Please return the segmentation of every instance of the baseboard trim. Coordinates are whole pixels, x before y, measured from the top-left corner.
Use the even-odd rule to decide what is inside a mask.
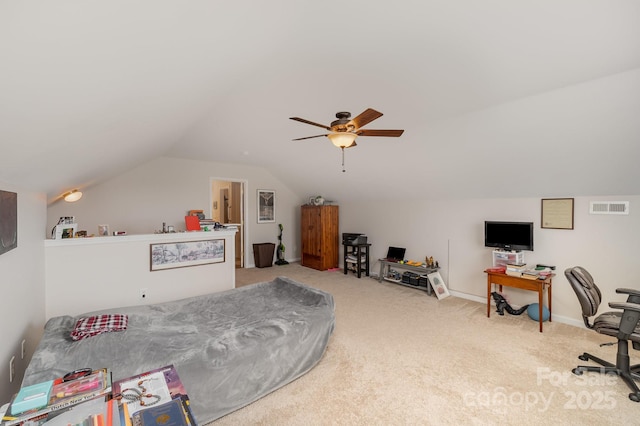
[[[553,322],[557,322],[581,328],[585,328],[583,321],[568,317],[553,314]],[[464,293],[452,290],[450,290],[450,294],[453,296],[481,303],[486,304],[486,298],[474,295]],[[514,308],[518,308],[516,305]]]

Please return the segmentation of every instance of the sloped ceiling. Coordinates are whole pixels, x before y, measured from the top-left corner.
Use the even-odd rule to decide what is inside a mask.
[[[303,197],[319,193],[330,199],[372,199],[604,195],[639,194],[640,167],[640,1],[594,0],[434,0],[382,2],[358,1],[132,1],[76,1],[34,2],[0,1],[0,180],[46,192],[50,200],[72,187],[85,188],[160,155],[219,162],[262,165]],[[357,147],[345,150],[345,173],[341,165],[341,152],[325,138],[292,142],[293,138],[322,134],[322,129],[289,120],[292,115],[329,125],[337,111],[349,111],[355,116],[369,106],[386,114],[366,128],[406,129],[401,138],[359,138]]]

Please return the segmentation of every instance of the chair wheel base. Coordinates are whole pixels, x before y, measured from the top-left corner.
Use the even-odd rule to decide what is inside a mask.
[[[579,355],[578,358],[583,361],[587,361],[589,360],[589,356],[588,358],[587,354],[581,354],[583,355]]]
[[[581,376],[583,374],[583,370],[579,368],[574,368],[573,370],[572,368],[572,373],[576,375]]]
[[[637,393],[630,393],[629,395],[629,399],[635,402],[640,402],[640,395]]]

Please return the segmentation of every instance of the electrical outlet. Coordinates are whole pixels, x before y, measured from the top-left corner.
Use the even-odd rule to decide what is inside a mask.
[[[9,375],[9,380],[11,384],[15,375],[15,356],[12,356],[9,363],[9,370],[10,368]]]
[[[26,348],[26,339],[23,339],[21,343],[21,359],[23,359],[25,358]]]
[[[145,300],[147,299],[147,295],[148,291],[146,288],[141,288],[140,291],[140,300]]]

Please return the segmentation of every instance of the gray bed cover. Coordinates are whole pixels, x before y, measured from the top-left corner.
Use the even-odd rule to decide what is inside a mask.
[[[114,381],[170,364],[174,365],[189,395],[193,412],[198,424],[206,424],[256,400],[303,375],[316,365],[323,355],[335,325],[334,302],[330,294],[280,276],[273,281],[255,284],[227,291],[158,304],[97,311],[75,317],[65,316],[51,318],[45,325],[45,332],[26,371],[23,386],[59,377],[70,371],[84,367],[112,369]],[[106,333],[78,341],[71,340],[69,336],[78,318],[98,313],[120,313],[129,315],[128,329],[123,332]]]

